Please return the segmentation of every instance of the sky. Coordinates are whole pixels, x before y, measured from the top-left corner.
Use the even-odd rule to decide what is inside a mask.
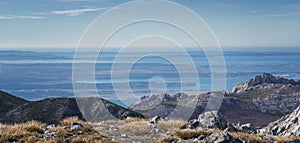
[[[171,0],[190,9],[199,15],[208,25],[214,33],[222,47],[235,47],[239,48],[260,47],[300,47],[300,0],[207,0]],[[131,1],[125,0],[0,0],[0,49],[28,48],[56,48],[60,47],[71,48],[75,48],[82,35],[91,23],[100,15],[110,9],[119,5]],[[154,25],[149,24],[140,25],[140,28],[128,32],[135,33]],[[119,46],[118,40],[123,41],[119,38],[113,42],[115,46]],[[184,18],[180,17],[178,13],[174,12],[172,16],[178,16],[179,20]],[[190,47],[188,40],[184,43]],[[193,21],[183,21],[187,23],[193,23]],[[161,30],[162,26],[156,30]],[[176,32],[171,34],[176,36]],[[148,7],[145,3],[144,7]],[[162,10],[162,14],[166,13]]]

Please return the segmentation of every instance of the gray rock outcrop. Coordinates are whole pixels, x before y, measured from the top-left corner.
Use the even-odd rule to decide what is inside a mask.
[[[300,115],[300,105],[295,111],[290,114],[283,117],[276,121],[271,123],[267,126],[259,130],[259,132],[263,133],[272,134],[270,135],[285,136],[300,136],[300,119],[299,121]]]
[[[236,138],[235,138],[226,132],[218,132],[214,133],[211,133],[206,136],[196,140],[193,140],[198,143],[242,143],[242,141]]]
[[[198,119],[199,123],[199,126],[202,128],[208,129],[210,128],[223,129],[227,128],[227,124],[228,124],[227,122],[221,114],[216,111],[207,111],[209,112],[205,112],[199,115]]]

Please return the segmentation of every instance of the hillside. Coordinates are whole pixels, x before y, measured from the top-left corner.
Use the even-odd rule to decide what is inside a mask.
[[[40,121],[44,123],[52,124],[56,124],[63,119],[69,117],[75,116],[82,120],[85,120],[97,122],[110,119],[121,119],[129,117],[143,117],[143,115],[124,108],[104,99],[100,98],[84,98],[80,99],[70,98],[50,98],[37,101],[26,101],[20,98],[15,97],[7,93],[1,92],[1,110],[3,110],[2,115],[0,121],[2,123],[14,124],[15,123],[21,123],[33,120]],[[80,109],[78,105],[86,107],[81,109]],[[85,103],[87,105],[81,105]],[[92,117],[88,115],[94,115]]]
[[[16,97],[12,95],[0,90],[0,119],[6,114],[10,111],[19,106],[24,104],[28,102],[28,101],[25,100],[21,98]]]

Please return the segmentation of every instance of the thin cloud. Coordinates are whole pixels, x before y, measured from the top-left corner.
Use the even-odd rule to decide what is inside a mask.
[[[0,20],[4,20],[17,19],[29,19],[33,20],[40,19],[44,19],[44,17],[38,16],[33,16],[19,15],[3,15],[5,16],[0,16]]]
[[[248,12],[252,13],[256,13],[258,11],[253,10]]]
[[[300,12],[294,12],[292,13],[286,13],[271,15],[274,17],[280,17],[291,16],[295,16],[300,15]]]
[[[77,16],[88,12],[92,12],[106,10],[106,8],[82,8],[84,9],[80,9],[66,10],[56,11],[52,11],[53,14],[62,15],[73,16]]]
[[[48,13],[42,12],[32,12],[33,15],[46,15]]]

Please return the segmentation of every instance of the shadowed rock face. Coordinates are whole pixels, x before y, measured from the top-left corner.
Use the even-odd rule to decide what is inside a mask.
[[[223,92],[224,96],[222,105],[219,111],[223,114],[226,120],[233,123],[239,122],[243,124],[247,123],[251,123],[257,126],[264,126],[273,121],[277,120],[282,116],[290,113],[300,105],[300,86],[299,82],[274,76],[268,73],[264,73],[254,77],[247,82],[241,83],[234,87],[230,93]],[[172,113],[175,108],[182,108],[181,111],[193,110],[193,113],[190,119],[197,119],[199,114],[203,113],[206,109],[209,98],[213,95],[213,91],[205,94],[184,96],[172,95],[155,95],[142,97],[141,100],[131,105],[129,108],[150,117],[158,116],[165,117]],[[192,108],[184,107],[178,104],[180,101],[184,101],[186,105],[190,105],[190,101],[197,101],[196,105]],[[170,96],[175,98],[165,98]]]
[[[260,130],[261,133],[265,133],[273,135],[282,136],[300,136],[300,105],[295,111],[290,114],[287,115],[274,122],[270,123],[269,125],[265,127]]]

